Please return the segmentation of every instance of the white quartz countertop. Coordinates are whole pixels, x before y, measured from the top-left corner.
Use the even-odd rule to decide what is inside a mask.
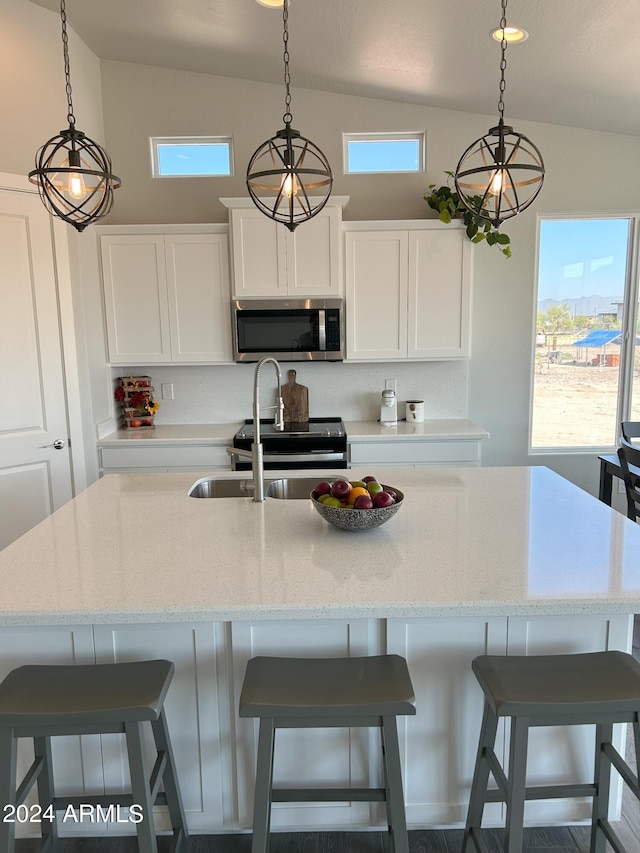
[[[113,433],[107,435],[96,442],[99,447],[116,447],[131,443],[141,446],[170,445],[209,445],[216,444],[225,445],[231,442],[235,434],[241,427],[240,421],[231,423],[156,425],[153,429],[145,430],[130,430],[120,429]]]
[[[368,532],[344,532],[327,525],[308,500],[255,503],[249,498],[195,499],[186,496],[196,474],[108,474],[0,553],[0,625],[26,625],[316,618],[619,613],[640,612],[640,527],[545,467],[523,468],[395,468],[384,471],[384,480],[405,492],[404,506],[385,526]]]
[[[374,440],[476,440],[488,438],[490,433],[467,419],[437,419],[427,420],[422,423],[409,423],[401,419],[395,427],[383,426],[377,421],[344,421],[348,440],[356,442],[362,442]],[[230,422],[228,423],[157,425],[151,430],[129,430],[121,429],[98,440],[98,447],[115,447],[133,443],[140,446],[177,445],[183,444],[194,445],[229,444],[244,422]]]
[[[377,421],[346,421],[345,426],[349,442],[360,442],[385,440],[418,441],[431,440],[435,441],[450,440],[481,440],[489,437],[489,432],[467,419],[432,419],[419,423],[415,423],[399,420],[395,426],[386,426]]]

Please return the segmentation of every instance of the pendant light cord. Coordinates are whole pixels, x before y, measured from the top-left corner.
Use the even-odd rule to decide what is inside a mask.
[[[288,0],[284,0],[283,7],[283,41],[284,47],[283,54],[284,68],[285,98],[285,112],[283,116],[283,121],[286,126],[290,126],[292,121],[292,115],[290,109],[291,102],[289,61],[290,57],[288,47],[289,34],[288,31]]]
[[[504,94],[506,87],[505,73],[507,65],[506,57],[507,41],[505,32],[506,26],[506,18],[507,0],[502,0],[502,17],[500,23],[500,28],[502,32],[500,71],[501,73],[499,87],[499,91],[498,110],[500,118],[500,124],[503,124],[504,108]]]
[[[69,62],[68,39],[66,24],[66,7],[65,0],[61,0],[61,8],[62,36],[64,60],[64,66],[66,86],[66,92],[68,107],[67,119],[71,128],[75,128],[75,119],[72,102],[72,89],[70,79],[70,67]]]

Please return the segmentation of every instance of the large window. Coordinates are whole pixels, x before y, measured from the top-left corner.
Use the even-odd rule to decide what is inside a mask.
[[[621,420],[640,420],[640,354],[637,304],[638,298],[638,217],[625,218],[544,219],[540,221],[537,302],[531,429],[531,449],[535,452],[558,448],[578,449],[611,447],[617,444]]]

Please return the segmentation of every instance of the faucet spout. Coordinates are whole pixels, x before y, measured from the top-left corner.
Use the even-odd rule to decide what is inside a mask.
[[[261,440],[260,411],[260,374],[262,366],[269,362],[273,364],[276,372],[277,382],[276,404],[265,409],[275,409],[274,425],[276,430],[280,431],[284,430],[284,407],[281,392],[281,367],[275,358],[268,356],[258,362],[255,371],[254,379],[253,402],[254,438],[252,445],[252,468],[254,488],[253,501],[260,502],[264,501],[264,471],[263,448]]]

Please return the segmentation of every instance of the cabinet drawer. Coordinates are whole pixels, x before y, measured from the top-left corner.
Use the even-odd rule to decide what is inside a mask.
[[[108,447],[100,449],[102,470],[147,470],[151,469],[168,470],[175,469],[230,468],[230,459],[223,445],[209,446],[188,446],[178,447],[177,446],[152,446],[114,448]]]
[[[382,441],[378,442],[359,442],[350,444],[350,465],[370,464],[413,465],[479,465],[480,449],[478,441],[457,441],[401,442]]]

